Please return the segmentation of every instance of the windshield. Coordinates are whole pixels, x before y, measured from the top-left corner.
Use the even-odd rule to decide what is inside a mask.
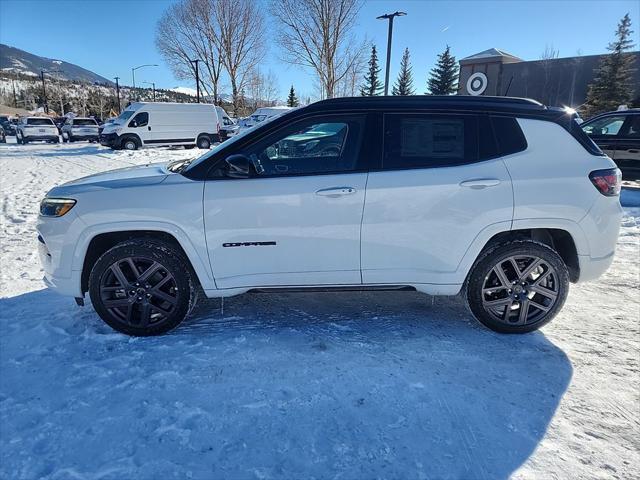
[[[118,123],[123,124],[136,112],[132,110],[126,110],[119,115],[119,116],[114,119],[114,123]]]
[[[27,120],[27,125],[45,126],[49,126],[53,125],[53,123],[51,119],[47,118],[30,118],[28,119]]]
[[[260,122],[264,121],[267,117],[267,115],[252,115],[251,118],[253,120],[256,122]]]

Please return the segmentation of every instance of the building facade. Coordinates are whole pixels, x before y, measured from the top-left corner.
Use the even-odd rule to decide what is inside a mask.
[[[531,61],[525,61],[504,51],[493,48],[459,60],[460,65],[458,94],[467,95],[487,95],[525,97],[537,100],[546,105],[567,106],[578,109],[586,100],[588,86],[593,80],[601,60],[605,55],[582,56]],[[635,57],[634,83],[636,97],[640,96],[640,52],[631,52]]]

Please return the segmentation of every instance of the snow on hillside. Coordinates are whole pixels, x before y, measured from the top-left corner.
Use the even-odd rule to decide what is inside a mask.
[[[615,261],[609,272],[597,282],[573,286],[562,314],[540,332],[522,336],[502,336],[477,325],[457,298],[433,298],[415,293],[249,294],[225,300],[223,311],[218,300],[202,301],[191,320],[167,336],[137,340],[116,333],[100,321],[90,305],[82,308],[44,288],[36,252],[35,225],[39,201],[52,185],[108,169],[193,156],[195,150],[165,149],[115,152],[98,146],[78,143],[55,145],[0,145],[0,192],[0,479],[61,479],[360,478],[449,479],[575,479],[640,478],[640,322],[640,208],[626,208]],[[639,192],[625,191],[623,203],[640,205]]]
[[[193,88],[185,87],[175,87],[169,90],[171,91],[181,93],[192,96],[197,96],[197,90]]]

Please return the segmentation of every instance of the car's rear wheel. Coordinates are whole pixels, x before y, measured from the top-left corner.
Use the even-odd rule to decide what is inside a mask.
[[[469,308],[479,321],[492,330],[503,333],[524,333],[536,330],[552,320],[562,307],[567,297],[570,282],[568,270],[563,260],[552,248],[537,242],[525,240],[518,240],[493,247],[484,253],[478,260],[470,272],[466,287],[466,295]]]
[[[89,283],[89,295],[96,311],[105,322],[116,330],[129,335],[140,336],[148,336],[162,334],[174,328],[183,321],[195,304],[197,293],[194,277],[183,254],[170,244],[156,240],[136,239],[116,245],[101,256],[95,264],[90,274]]]

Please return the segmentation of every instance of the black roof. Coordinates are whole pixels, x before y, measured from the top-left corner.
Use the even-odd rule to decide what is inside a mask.
[[[534,100],[526,98],[495,96],[441,95],[412,95],[410,96],[383,96],[361,97],[342,97],[318,101],[300,109],[310,113],[318,111],[365,110],[383,110],[412,108],[417,109],[442,110],[448,111],[453,110],[461,111],[514,113],[534,116],[557,117],[565,111],[548,107]]]

